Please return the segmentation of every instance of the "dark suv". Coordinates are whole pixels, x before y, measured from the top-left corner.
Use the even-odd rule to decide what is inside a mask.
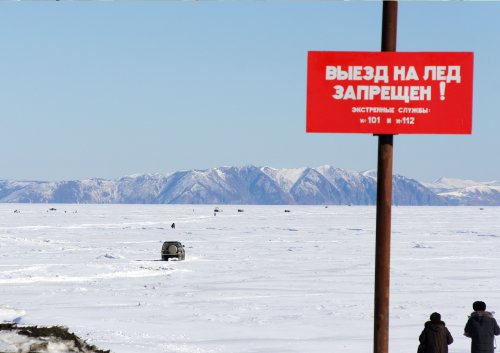
[[[166,260],[167,261],[170,259],[175,258],[179,261],[181,261],[185,259],[185,253],[184,246],[178,241],[166,241],[165,243],[164,241],[161,251],[161,256],[162,260]]]

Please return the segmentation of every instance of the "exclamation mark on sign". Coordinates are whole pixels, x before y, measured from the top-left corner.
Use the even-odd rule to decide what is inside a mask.
[[[445,100],[445,94],[446,86],[446,82],[440,82],[440,91],[441,97],[440,95],[441,100]]]

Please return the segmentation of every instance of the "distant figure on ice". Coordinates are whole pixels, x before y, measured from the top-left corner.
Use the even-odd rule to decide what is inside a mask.
[[[441,314],[435,312],[430,315],[430,321],[427,321],[424,326],[424,330],[422,332],[419,337],[419,344],[417,352],[420,353],[448,353],[448,346],[454,341],[450,333],[445,324],[445,322],[441,321]]]
[[[473,303],[473,308],[474,312],[470,315],[464,330],[464,335],[472,339],[471,346],[471,353],[493,353],[495,348],[494,336],[500,334],[500,329],[492,313],[486,311],[486,304],[480,300]]]
[[[175,223],[172,223],[171,226],[172,229],[175,229]]]

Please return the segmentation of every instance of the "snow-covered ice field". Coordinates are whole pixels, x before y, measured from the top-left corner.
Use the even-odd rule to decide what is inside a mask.
[[[214,216],[213,206],[193,205],[56,205],[0,204],[0,312],[12,319],[20,315],[20,323],[42,325],[65,325],[90,343],[117,353],[293,353],[362,353],[372,351],[375,207],[271,206],[221,206],[222,212]],[[393,207],[391,285],[390,352],[395,353],[415,353],[422,326],[432,311],[439,311],[455,339],[449,353],[469,353],[469,340],[461,335],[473,300],[485,300],[489,310],[500,310],[500,207]],[[186,245],[186,261],[159,262],[161,243],[167,240],[179,240]],[[177,229],[169,228],[174,221]],[[46,211],[53,206],[57,211]]]

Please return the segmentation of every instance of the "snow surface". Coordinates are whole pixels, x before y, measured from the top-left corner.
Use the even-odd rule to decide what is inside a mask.
[[[86,205],[0,204],[0,312],[7,321],[19,318],[21,323],[33,325],[64,325],[91,344],[118,353],[299,353],[359,353],[372,351],[375,207],[271,206],[223,206],[224,212],[214,216],[213,205]],[[393,207],[390,325],[390,351],[394,353],[415,353],[422,326],[434,310],[440,312],[455,339],[449,352],[468,353],[470,341],[461,334],[474,300],[485,300],[490,311],[500,308],[500,207]],[[179,240],[186,245],[186,261],[159,262],[161,245],[164,240]],[[53,206],[58,211],[46,211]]]
[[[3,323],[19,323],[24,315],[27,313],[23,310],[16,309],[11,307],[7,305],[0,305],[0,324]]]

